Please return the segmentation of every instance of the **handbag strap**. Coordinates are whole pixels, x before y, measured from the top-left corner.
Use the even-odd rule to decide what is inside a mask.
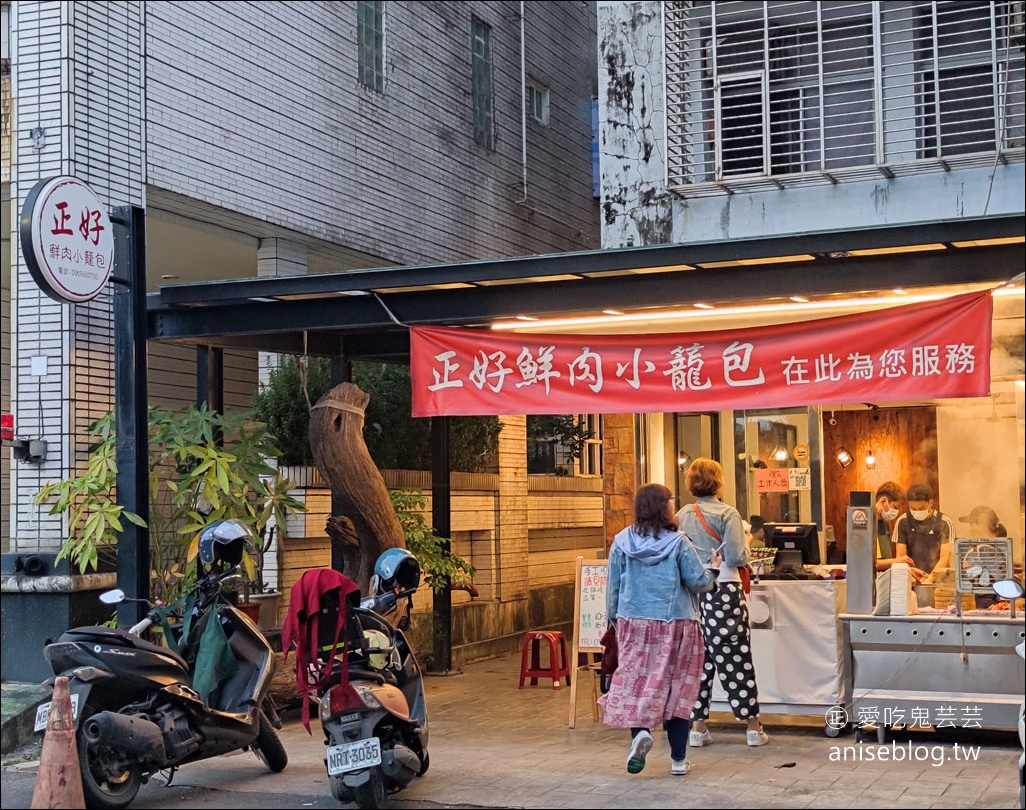
[[[712,529],[697,504],[692,504],[696,513],[707,532],[717,541],[722,543],[722,539],[720,535]]]

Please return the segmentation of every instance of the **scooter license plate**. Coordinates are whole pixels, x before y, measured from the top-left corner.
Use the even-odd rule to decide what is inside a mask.
[[[52,702],[48,702],[38,705],[34,722],[34,731],[40,731],[47,729],[49,710]],[[72,718],[77,721],[78,715],[79,694],[72,694],[70,697],[72,712]]]
[[[380,741],[376,736],[368,739],[329,747],[327,751],[327,770],[329,775],[333,776],[381,764],[381,756]]]

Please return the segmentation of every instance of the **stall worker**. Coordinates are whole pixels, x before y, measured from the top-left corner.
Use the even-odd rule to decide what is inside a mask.
[[[925,576],[925,572],[916,566],[912,558],[906,554],[899,557],[893,554],[891,540],[892,528],[898,519],[905,504],[905,490],[896,481],[886,481],[876,489],[874,507],[876,516],[875,549],[875,568],[877,572],[885,571],[897,562],[907,563],[914,578],[918,581]]]
[[[894,529],[892,540],[896,557],[910,556],[915,567],[927,573],[921,580],[923,584],[933,584],[943,571],[949,570],[955,529],[951,519],[935,508],[932,491],[929,485],[921,483],[909,487],[906,496],[908,511],[899,517]]]

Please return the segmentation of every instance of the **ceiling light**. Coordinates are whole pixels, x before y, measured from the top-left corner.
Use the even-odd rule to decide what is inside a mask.
[[[876,461],[874,451],[870,448],[867,453],[865,457],[865,464],[868,469],[874,469]]]
[[[703,268],[714,268],[736,266],[753,266],[770,264],[787,263],[805,261],[814,261],[815,257],[808,254],[801,254],[797,255],[772,257],[765,257],[746,259],[739,259],[716,262],[699,262],[698,265]]]
[[[846,468],[852,464],[854,460],[849,451],[844,446],[840,446],[834,452],[834,456],[838,463],[842,468]]]
[[[678,457],[678,469],[682,472],[686,471],[690,466],[692,462],[690,455],[682,451]]]
[[[790,296],[790,300],[796,303],[809,303],[809,299],[806,297],[798,295]]]
[[[490,328],[494,330],[537,329],[596,326],[701,318],[726,319],[733,316],[766,313],[800,312],[807,315],[812,312],[851,308],[855,305],[867,308],[877,305],[884,306],[895,306],[894,296],[875,296],[857,300],[843,299],[812,301],[804,304],[790,303],[762,304],[747,306],[719,307],[713,311],[690,309],[674,309],[618,315],[610,314],[543,319],[529,325],[513,319],[493,323]],[[947,297],[947,293],[909,295],[907,303],[931,301]],[[1022,294],[1021,288],[1007,294]]]
[[[774,460],[782,462],[787,460],[788,454],[786,448],[779,444],[773,452],[772,456]]]
[[[515,316],[517,320],[526,321],[536,321],[539,319],[534,316],[523,315]]]
[[[940,250],[946,250],[946,245],[938,243],[931,244],[911,245],[906,245],[890,247],[866,249],[858,249],[848,251],[850,256],[860,256],[883,255]]]
[[[953,242],[951,244],[956,247],[979,247],[995,245],[1016,244],[1026,242],[1026,237],[1020,236],[1015,236],[1011,237],[987,239]]]
[[[905,290],[900,288],[895,288],[891,291],[897,295],[906,295],[909,293]]]
[[[603,314],[621,316],[625,314],[624,312],[619,310],[613,309],[606,309],[602,310]]]
[[[700,302],[693,303],[694,308],[705,310],[713,310],[715,306]]]

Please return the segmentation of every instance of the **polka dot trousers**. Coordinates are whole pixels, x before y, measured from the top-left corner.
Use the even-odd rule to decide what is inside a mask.
[[[760,715],[754,667],[752,659],[749,617],[747,603],[740,582],[725,582],[701,596],[702,623],[705,639],[705,661],[699,693],[691,719],[704,720],[708,718],[714,679],[718,674],[734,716],[740,721]]]

